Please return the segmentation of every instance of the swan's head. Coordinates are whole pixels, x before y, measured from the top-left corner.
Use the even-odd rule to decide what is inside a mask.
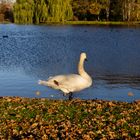
[[[84,60],[88,60],[87,59],[86,53],[81,53],[80,58]]]

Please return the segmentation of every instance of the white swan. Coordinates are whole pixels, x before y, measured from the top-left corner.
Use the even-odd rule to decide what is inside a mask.
[[[59,75],[52,77],[51,77],[46,81],[39,80],[38,83],[38,84],[47,86],[55,89],[60,90],[65,94],[63,95],[69,95],[69,99],[70,99],[73,92],[77,92],[89,87],[92,85],[92,79],[87,73],[84,69],[84,62],[86,59],[86,53],[81,53],[80,58],[80,60],[78,66],[78,73],[80,74],[73,74],[63,75]]]

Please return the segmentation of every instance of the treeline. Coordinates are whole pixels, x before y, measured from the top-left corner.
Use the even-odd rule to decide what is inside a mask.
[[[73,0],[72,4],[73,14],[74,15],[73,19],[76,20],[85,20],[90,21],[94,20],[103,21],[140,21],[140,0]]]
[[[13,12],[14,22],[17,23],[22,23],[29,24],[34,23],[36,24],[50,22],[64,22],[69,20],[74,21],[126,21],[140,21],[140,0],[16,0],[16,2],[13,7]]]
[[[119,21],[117,20],[124,21],[140,21],[140,0],[111,0],[110,3],[110,20],[112,20]]]

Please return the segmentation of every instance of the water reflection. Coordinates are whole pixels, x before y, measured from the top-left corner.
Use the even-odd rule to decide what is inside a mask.
[[[37,79],[47,79],[49,76],[58,74],[77,73],[77,65],[79,58],[80,53],[84,51],[88,56],[88,62],[84,65],[89,74],[93,77],[94,81],[93,87],[85,91],[76,94],[75,97],[87,99],[88,98],[101,98],[106,99],[125,100],[123,99],[125,96],[126,100],[133,100],[128,98],[126,92],[131,91],[131,90],[135,92],[135,98],[140,98],[139,88],[140,86],[140,62],[139,64],[140,56],[140,48],[139,46],[140,42],[139,38],[140,34],[140,29],[130,28],[119,28],[84,26],[30,26],[8,25],[0,25],[1,30],[0,41],[0,71],[1,79],[0,83],[1,85],[0,90],[2,91],[1,96],[6,95],[14,95],[18,92],[20,92],[16,95],[22,95],[30,97],[34,97],[33,91],[39,90],[45,94],[41,95],[48,97],[53,94],[55,95],[55,98],[63,98],[62,95],[55,94],[58,92],[50,89],[46,87],[41,87],[37,85]],[[8,38],[3,38],[4,35],[8,35]],[[119,92],[121,94],[112,94],[115,92]],[[116,88],[112,92],[112,87]],[[46,90],[48,91],[46,96]],[[22,81],[21,83],[18,81]],[[85,92],[87,93],[85,96]]]
[[[121,86],[130,86],[134,88],[140,89],[140,76],[139,75],[137,76],[129,75],[131,76],[127,75],[117,75],[113,74],[115,75],[107,75],[96,77],[96,80],[101,80],[106,81],[107,85],[111,86],[111,85],[116,87]]]

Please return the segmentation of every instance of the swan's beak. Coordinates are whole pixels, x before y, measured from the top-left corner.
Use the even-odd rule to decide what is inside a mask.
[[[88,61],[87,57],[85,60],[86,61]]]

